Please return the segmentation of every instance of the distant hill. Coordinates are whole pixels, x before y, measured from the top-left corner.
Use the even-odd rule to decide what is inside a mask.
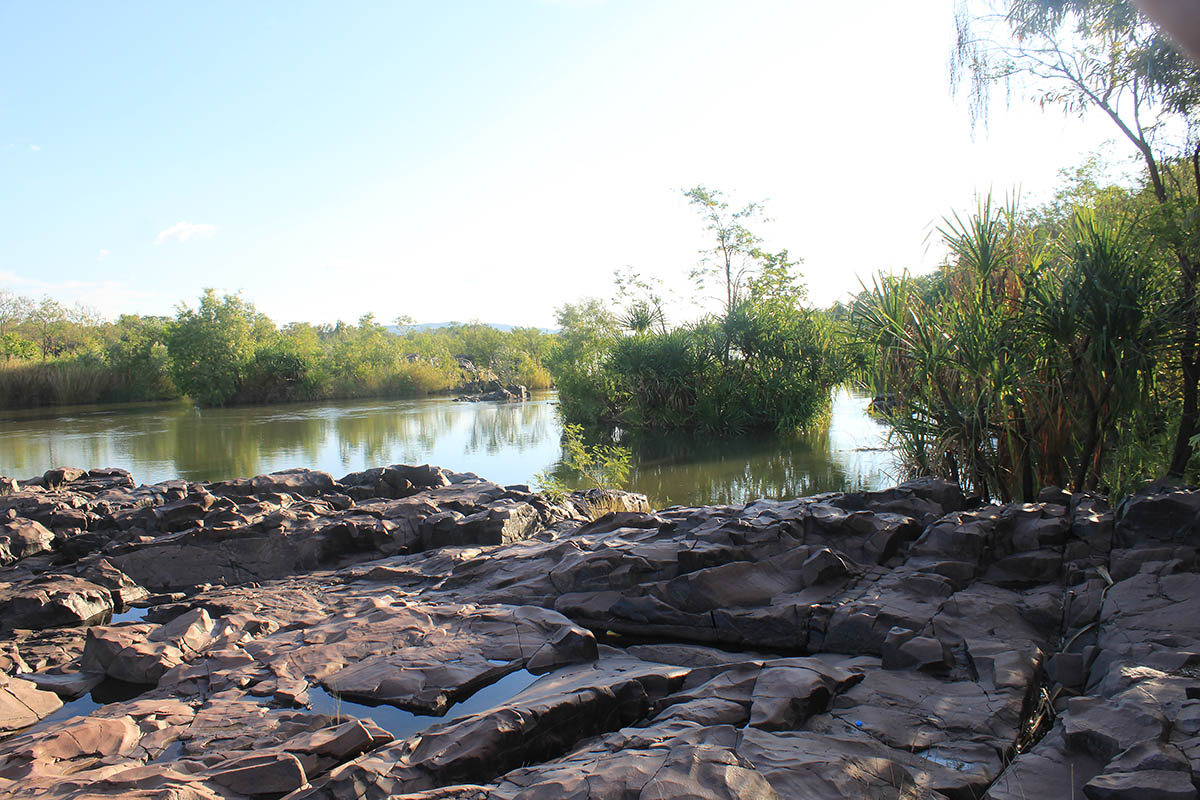
[[[406,326],[400,326],[392,325],[386,326],[387,330],[392,333],[399,334],[408,329],[419,331],[433,330],[453,325],[464,324],[458,321],[448,321],[446,322],[422,323]],[[508,332],[519,327],[530,327],[496,323],[482,323],[488,326],[503,332]],[[558,329],[538,328],[542,333],[549,334],[559,333]]]

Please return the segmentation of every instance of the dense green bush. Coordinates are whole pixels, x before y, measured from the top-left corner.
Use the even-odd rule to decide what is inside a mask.
[[[621,304],[593,300],[559,309],[561,331],[547,362],[560,392],[560,409],[568,422],[642,429],[689,429],[734,435],[755,430],[791,431],[813,426],[828,408],[831,388],[848,375],[852,361],[830,315],[805,307],[805,293],[786,250],[772,254],[758,249],[758,240],[741,223],[758,212],[757,204],[731,213],[719,193],[697,187],[686,194],[702,210],[707,229],[714,232],[718,243],[696,274],[701,283],[715,279],[721,282],[723,311],[688,324],[668,326],[660,298],[652,286],[633,275],[618,276],[623,310],[610,311]]]
[[[593,304],[590,313],[580,313],[580,307],[565,308],[559,319],[564,328],[549,364],[560,392],[560,407],[567,420],[584,424],[610,424],[639,429],[693,429],[728,435],[766,429],[785,431],[809,427],[827,411],[831,388],[848,374],[828,320],[822,313],[797,306],[770,306],[750,298],[726,318],[714,317],[661,332],[645,331],[621,335],[606,324],[612,321]]]

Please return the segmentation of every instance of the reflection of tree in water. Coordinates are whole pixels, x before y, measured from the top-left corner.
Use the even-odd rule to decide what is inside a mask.
[[[635,448],[636,462],[632,477],[632,487],[662,502],[693,505],[707,503],[726,504],[743,503],[751,499],[793,497],[841,489],[847,485],[847,476],[843,469],[829,458],[828,433],[824,432],[810,436],[784,439],[760,437],[715,441],[710,438],[691,438],[649,442]]]
[[[335,422],[339,452],[343,463],[358,463],[370,466],[377,466],[425,461],[439,439],[454,428],[455,420],[459,413],[458,409],[441,402],[391,408],[376,406],[339,414]]]
[[[54,466],[120,466],[131,470],[137,480],[150,482],[168,478],[225,479],[296,466],[346,472],[376,465],[458,459],[460,454],[481,459],[512,454],[512,460],[490,461],[487,470],[503,467],[529,478],[549,461],[547,451],[556,449],[560,428],[550,397],[531,402],[504,404],[463,404],[440,400],[197,410],[181,404],[84,410],[57,417],[18,417],[0,431],[0,473],[28,478]],[[756,497],[785,498],[846,489],[877,488],[889,480],[882,473],[891,454],[855,451],[862,446],[883,444],[876,425],[865,416],[865,403],[846,405],[841,423],[836,409],[832,429],[808,437],[719,439],[681,435],[643,436],[622,443],[633,447],[632,489],[646,493],[655,505],[678,504],[741,503]],[[556,474],[569,483],[574,479],[558,464]]]
[[[463,454],[473,455],[482,451],[488,454],[496,454],[506,450],[520,452],[525,452],[559,433],[554,409],[548,402],[525,402],[521,403],[475,403],[475,412]]]
[[[158,480],[173,472],[173,444],[165,436],[169,429],[169,418],[186,410],[182,404],[137,405],[72,409],[65,414],[60,410],[17,413],[14,419],[0,424],[0,474],[25,478],[37,475],[52,467],[71,466],[87,469],[112,466],[130,469],[136,480]],[[146,470],[137,468],[149,462],[157,464],[157,469]]]
[[[829,433],[827,429],[804,436],[790,437],[747,437],[726,439],[678,434],[634,437],[625,443],[634,452],[629,488],[647,495],[655,507],[668,505],[741,504],[756,498],[790,498],[832,491],[854,491],[876,488],[880,474],[851,459],[831,455]],[[574,477],[559,463],[554,473],[568,482]]]
[[[313,415],[243,408],[239,409],[193,409],[171,419],[172,437],[140,437],[139,441],[150,443],[169,438],[172,442],[172,454],[178,477],[196,480],[209,480],[254,476],[283,462],[296,467],[314,467],[319,461],[320,449],[328,434],[329,420]]]
[[[48,429],[43,425],[12,425],[0,438],[0,475],[22,479],[34,477],[50,468],[58,466],[83,466],[88,468],[112,462],[112,437],[91,434],[90,430],[81,430],[75,425],[69,423],[55,429]]]

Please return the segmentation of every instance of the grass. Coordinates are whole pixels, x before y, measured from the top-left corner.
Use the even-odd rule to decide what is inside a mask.
[[[119,394],[123,387],[120,375],[113,369],[101,366],[67,362],[35,362],[14,360],[0,363],[0,408],[20,408],[104,402]]]
[[[622,496],[607,491],[600,493],[595,497],[580,497],[576,496],[572,498],[577,505],[581,505],[591,521],[599,519],[609,513],[623,512],[628,510]]]

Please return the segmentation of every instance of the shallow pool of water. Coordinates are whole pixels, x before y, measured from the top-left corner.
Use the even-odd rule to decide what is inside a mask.
[[[130,622],[145,622],[151,608],[144,608],[132,607],[124,611],[111,614],[107,620],[98,624],[107,625],[112,625]]]
[[[432,725],[481,712],[502,704],[532,684],[539,677],[525,670],[518,670],[475,692],[468,698],[451,706],[443,716],[422,715],[386,704],[370,705],[341,698],[320,686],[309,688],[311,710],[335,718],[347,718],[370,719],[393,735],[398,741],[420,733]]]
[[[62,707],[20,733],[40,732],[73,718],[86,716],[106,704],[131,700],[154,687],[129,683],[108,677],[89,692],[71,700],[65,701]]]

